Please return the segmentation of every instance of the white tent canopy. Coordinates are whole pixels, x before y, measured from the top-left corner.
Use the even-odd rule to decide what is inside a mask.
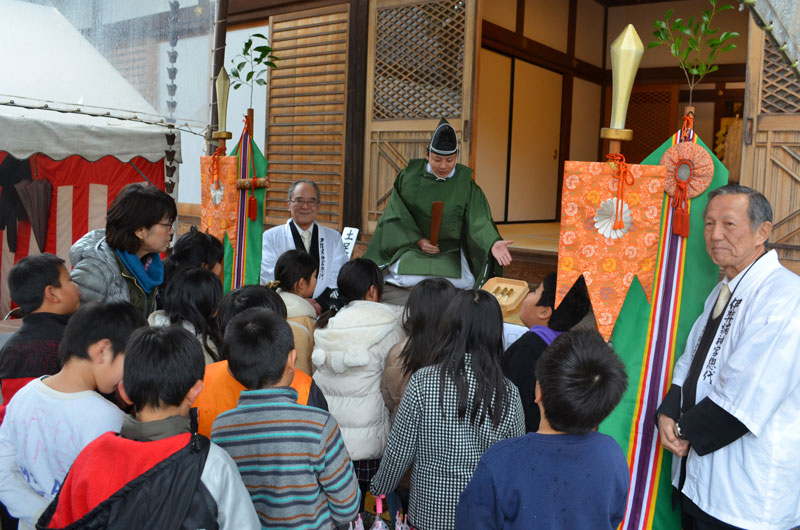
[[[153,162],[163,159],[168,146],[166,136],[169,131],[163,127],[109,118],[75,114],[65,114],[50,110],[39,110],[0,106],[0,150],[6,151],[18,159],[25,159],[36,153],[41,153],[55,160],[60,160],[76,154],[90,161],[96,161],[105,156],[113,156],[125,163],[138,156]],[[176,137],[172,147],[176,152],[176,157],[180,162],[180,135],[175,131]]]
[[[125,163],[138,155],[152,162],[162,159],[166,150],[174,149],[180,162],[180,135],[176,130],[174,145],[168,146],[166,134],[172,132],[164,126],[142,123],[137,120],[156,122],[163,121],[157,112],[81,34],[57,9],[14,0],[0,0],[0,50],[4,51],[3,67],[4,73],[0,78],[0,149],[9,152],[17,158],[26,158],[37,152],[58,160],[76,154],[92,162],[110,154]]]

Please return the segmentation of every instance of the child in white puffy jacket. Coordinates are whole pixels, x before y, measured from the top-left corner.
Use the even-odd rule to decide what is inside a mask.
[[[312,358],[316,371],[313,377],[328,402],[329,410],[339,424],[344,442],[357,474],[363,498],[372,477],[377,471],[386,445],[391,426],[388,412],[382,397],[380,385],[387,355],[392,346],[401,341],[406,336],[401,323],[402,307],[380,304],[383,288],[383,275],[374,263],[365,259],[355,259],[343,265],[337,280],[338,294],[351,302],[332,316],[324,314],[317,323]]]

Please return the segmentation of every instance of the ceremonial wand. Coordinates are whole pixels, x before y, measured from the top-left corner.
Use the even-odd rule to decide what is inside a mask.
[[[431,223],[430,240],[431,244],[435,246],[438,245],[438,238],[442,219],[444,204],[442,201],[434,201],[432,204]]]

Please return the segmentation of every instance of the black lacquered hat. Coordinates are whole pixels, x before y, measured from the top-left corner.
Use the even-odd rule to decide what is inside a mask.
[[[429,146],[429,151],[437,154],[447,156],[455,154],[458,150],[458,142],[456,132],[452,126],[448,123],[446,119],[442,118],[432,136]]]

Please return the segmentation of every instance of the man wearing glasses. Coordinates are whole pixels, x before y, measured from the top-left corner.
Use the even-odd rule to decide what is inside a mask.
[[[315,221],[319,211],[321,197],[319,188],[315,182],[303,179],[293,182],[289,189],[288,198],[288,205],[291,218],[283,225],[276,226],[264,232],[262,240],[261,284],[274,280],[275,265],[280,255],[289,250],[304,250],[316,258],[318,265],[317,284],[312,298],[317,299],[328,289],[335,289],[339,270],[348,259],[340,233],[333,229],[319,225]],[[319,313],[320,307],[316,302],[312,302]]]

